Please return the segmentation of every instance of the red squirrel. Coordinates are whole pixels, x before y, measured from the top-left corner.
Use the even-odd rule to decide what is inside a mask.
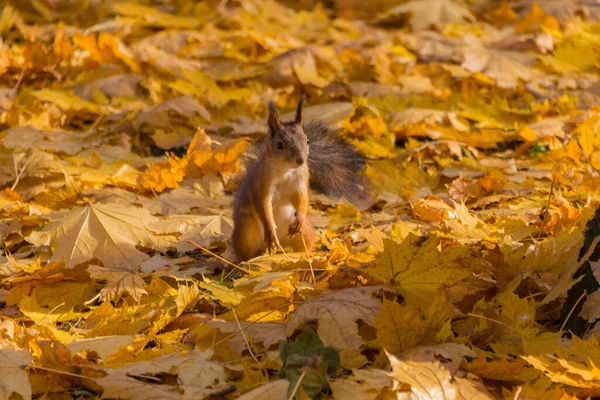
[[[315,230],[307,216],[309,197],[309,187],[320,193],[335,197],[344,197],[351,201],[358,201],[370,196],[359,173],[365,164],[365,159],[352,146],[341,139],[320,121],[303,122],[304,96],[299,101],[293,121],[281,122],[275,102],[268,101],[268,134],[256,143],[251,150],[253,161],[241,183],[234,202],[234,226],[232,242],[238,261],[245,261],[260,255],[266,251],[273,252],[280,246],[290,247],[295,251],[313,250],[315,241]]]

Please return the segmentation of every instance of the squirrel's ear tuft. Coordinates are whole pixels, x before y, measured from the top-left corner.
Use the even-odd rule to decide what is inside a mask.
[[[297,107],[296,114],[295,123],[301,126],[303,122],[303,113],[305,97],[303,94],[300,99]]]
[[[280,123],[277,107],[273,101],[268,101],[267,106],[268,104],[268,119],[267,123],[272,136],[273,136],[280,130],[281,126],[281,121]]]

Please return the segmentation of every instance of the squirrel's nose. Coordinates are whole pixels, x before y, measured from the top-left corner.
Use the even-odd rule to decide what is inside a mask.
[[[297,164],[300,166],[304,164],[304,159],[299,157],[299,158],[296,159]]]

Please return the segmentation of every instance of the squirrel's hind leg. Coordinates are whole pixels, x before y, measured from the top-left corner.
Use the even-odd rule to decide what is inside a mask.
[[[264,240],[264,236],[260,222],[252,215],[240,215],[236,221],[233,232],[232,239],[232,245],[235,253],[238,259],[237,261],[246,261],[260,255],[265,251]]]

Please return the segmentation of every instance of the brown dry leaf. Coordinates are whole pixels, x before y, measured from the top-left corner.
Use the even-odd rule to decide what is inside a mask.
[[[88,271],[96,280],[107,280],[106,286],[101,289],[100,294],[101,299],[105,301],[111,301],[116,302],[126,293],[130,295],[135,301],[139,302],[142,295],[147,294],[145,287],[145,282],[131,269],[126,267],[120,268],[110,268],[92,265],[88,267]]]
[[[477,73],[482,73],[495,80],[499,87],[508,88],[515,88],[521,80],[527,82],[533,79],[539,73],[534,69],[535,57],[526,53],[485,45],[479,40],[473,37],[470,37],[465,40],[469,46],[465,49],[464,61],[461,66],[469,71]]]
[[[240,322],[239,327],[237,323],[218,320],[211,320],[206,323],[213,328],[228,333],[238,332],[241,326],[246,336],[254,343],[262,343],[266,350],[273,345],[278,344],[280,340],[286,340],[286,327],[284,324],[272,323],[260,323]],[[240,354],[248,348],[242,335],[236,335],[228,341],[232,348]]]
[[[317,296],[306,301],[292,314],[288,323],[287,331],[289,336],[306,322],[312,320],[318,320],[319,326],[317,332],[325,345],[355,349],[360,347],[364,343],[364,339],[360,335],[356,321],[360,320],[374,327],[376,317],[381,307],[381,301],[373,297],[374,292],[383,289],[379,287],[365,287],[363,288],[352,288],[334,291]]]
[[[104,389],[103,394],[103,398],[127,398],[133,400],[180,400],[183,396],[176,387],[165,385],[156,385],[144,382],[124,375],[116,374],[110,374],[105,377],[96,380],[96,383]]]
[[[150,223],[147,227],[148,230],[158,235],[174,235],[178,239],[174,242],[173,246],[180,251],[185,252],[197,248],[187,241],[192,241],[203,246],[209,246],[211,242],[230,237],[233,231],[233,221],[231,217],[227,215],[222,214],[220,215],[173,215],[166,219]]]
[[[71,268],[96,258],[106,266],[110,266],[124,264],[131,267],[137,266],[149,257],[135,247],[142,246],[150,248],[165,249],[169,242],[164,239],[154,235],[146,228],[157,219],[142,209],[131,207],[124,207],[113,205],[88,204],[68,212],[57,212],[44,216],[52,222],[47,225],[39,232],[33,232],[27,239],[38,246],[48,245],[53,248],[53,260],[63,259]]]
[[[26,399],[32,399],[32,388],[26,372],[25,367],[29,366],[33,359],[32,355],[27,351],[18,349],[12,346],[8,341],[2,340],[0,343],[0,367],[2,371],[0,375],[0,397],[7,399],[12,398],[14,393],[19,395]]]
[[[395,20],[404,15],[409,15],[409,23],[413,31],[423,30],[432,27],[442,28],[444,24],[463,23],[466,21],[474,21],[474,18],[469,9],[458,3],[451,0],[426,0],[424,1],[411,1],[405,4],[390,9],[386,11],[377,18],[382,23],[387,23],[391,20]]]

